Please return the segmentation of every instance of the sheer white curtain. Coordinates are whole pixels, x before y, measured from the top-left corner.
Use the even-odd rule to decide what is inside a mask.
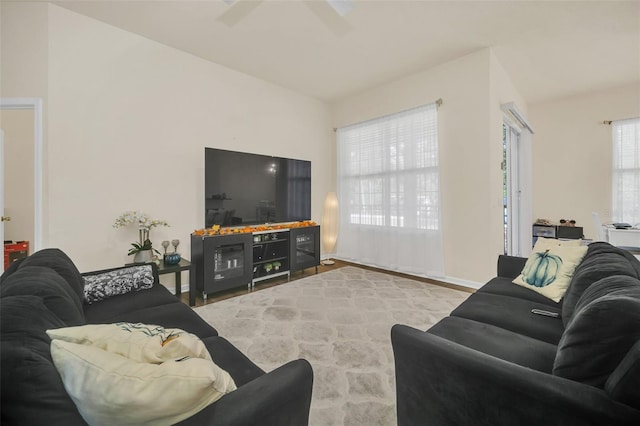
[[[337,130],[338,155],[338,195],[340,215],[340,230],[337,248],[337,257],[355,262],[413,274],[437,277],[444,276],[444,263],[442,245],[438,159],[437,110],[435,103],[342,128]]]
[[[613,197],[612,216],[613,222],[625,222],[636,225],[640,223],[640,117],[626,120],[614,121],[612,125],[613,151],[613,168],[612,191]]]

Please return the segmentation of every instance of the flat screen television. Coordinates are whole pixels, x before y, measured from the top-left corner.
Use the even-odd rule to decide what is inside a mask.
[[[311,161],[275,157],[206,147],[205,152],[205,228],[215,225],[228,226],[235,226],[307,220],[311,219]]]

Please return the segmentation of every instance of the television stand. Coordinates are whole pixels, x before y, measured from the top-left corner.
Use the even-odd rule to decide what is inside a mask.
[[[189,285],[190,289],[189,302],[192,307],[195,303],[196,294],[201,294],[205,302],[208,294],[215,293],[246,286],[250,289],[260,282],[283,276],[290,278],[292,272],[314,267],[317,274],[317,268],[320,263],[320,225],[311,226],[271,229],[253,232],[207,235],[191,234],[191,258],[192,265]]]

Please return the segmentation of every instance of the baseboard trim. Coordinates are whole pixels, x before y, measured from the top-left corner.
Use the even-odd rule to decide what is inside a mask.
[[[171,294],[176,295],[175,286],[176,285],[165,285],[161,283],[160,284],[165,286],[169,291]],[[189,285],[187,284],[183,284],[181,287],[181,293],[185,293],[189,292]]]
[[[442,278],[441,280],[447,283],[464,287],[470,288],[476,290],[480,288],[485,284],[473,281],[461,279],[460,278],[450,277],[446,277]]]
[[[364,267],[384,273],[396,274],[397,275],[404,276],[411,279],[420,279],[435,285],[440,285],[444,287],[451,288],[463,291],[474,292],[485,284],[481,283],[448,276],[432,276],[420,274],[415,274],[394,270],[385,269],[378,266],[367,264],[359,263],[337,257],[332,258],[339,260],[344,263],[350,264],[357,267]]]
[[[418,278],[426,281],[432,284],[439,285],[464,291],[474,291],[482,287],[485,284],[477,282],[448,276],[443,277],[439,277],[424,275],[412,274],[394,270],[389,270],[372,265],[358,263],[348,260],[344,260],[337,257],[329,256],[325,256],[322,260],[334,259],[339,260],[344,263],[350,264],[357,267],[364,267],[384,273],[389,273],[404,276],[408,278]],[[183,284],[180,292],[185,293],[189,292],[189,284]],[[170,286],[166,285],[167,289],[174,295],[176,295],[175,286]]]

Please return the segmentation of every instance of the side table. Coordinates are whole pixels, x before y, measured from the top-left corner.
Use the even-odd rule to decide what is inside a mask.
[[[175,273],[175,292],[178,297],[181,293],[181,272],[190,270],[192,265],[187,259],[182,258],[178,264],[172,265],[167,265],[162,261],[158,266],[158,275],[168,274],[171,273]]]

